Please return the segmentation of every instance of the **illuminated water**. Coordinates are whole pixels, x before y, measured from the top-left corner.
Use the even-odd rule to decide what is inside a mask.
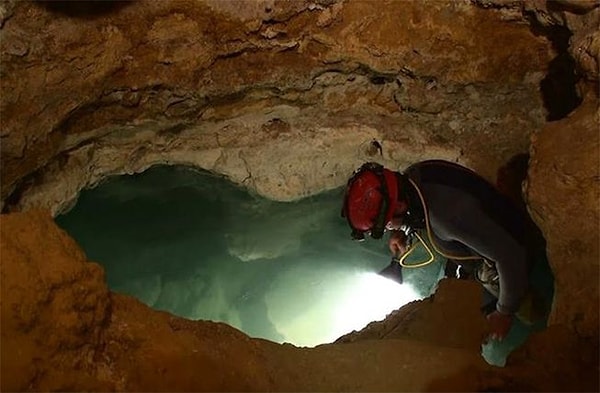
[[[150,306],[192,319],[222,321],[240,329],[251,336],[303,346],[311,346],[332,341],[346,333],[360,329],[373,320],[380,320],[403,304],[431,294],[444,268],[439,260],[424,268],[405,271],[405,285],[399,285],[376,274],[390,262],[386,242],[372,240],[361,243],[351,242],[347,225],[340,215],[343,190],[336,190],[291,203],[275,202],[251,195],[223,178],[181,167],[154,167],[139,175],[112,178],[94,189],[82,192],[74,209],[56,219],[81,245],[90,259],[104,266],[109,287],[114,291],[134,296]]]
[[[132,295],[152,307],[191,319],[221,321],[238,328],[251,336],[303,346],[312,346],[333,341],[342,335],[362,328],[372,321],[381,319],[407,302],[429,296],[442,276],[444,261],[438,259],[424,268],[404,269],[404,285],[399,285],[378,275],[390,262],[386,241],[368,240],[362,243],[351,242],[347,225],[340,215],[343,189],[339,189],[291,203],[274,202],[252,195],[223,178],[182,167],[154,167],[139,175],[112,178],[94,189],[83,191],[74,209],[56,219],[81,245],[90,259],[104,266],[109,287],[114,291]],[[517,321],[506,340],[500,343],[492,342],[482,347],[482,355],[491,364],[504,365],[507,355],[524,341],[530,333],[544,325],[527,326]],[[549,290],[543,289],[551,299],[552,274],[547,269],[536,274]],[[419,249],[407,263],[427,260],[425,252]]]

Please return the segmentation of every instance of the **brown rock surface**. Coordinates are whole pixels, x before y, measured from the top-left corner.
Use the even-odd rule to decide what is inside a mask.
[[[0,199],[5,211],[24,211],[0,216],[1,300],[1,390],[277,391],[598,391],[599,163],[598,66],[599,62],[598,1],[522,1],[492,0],[423,2],[369,1],[181,1],[0,3],[0,100]],[[147,308],[138,301],[108,291],[100,266],[87,260],[74,241],[56,227],[50,217],[75,202],[78,192],[112,174],[139,172],[156,163],[185,164],[220,173],[258,193],[274,199],[289,200],[343,185],[349,173],[365,160],[376,160],[397,169],[424,158],[445,158],[468,165],[490,179],[513,155],[530,151],[532,157],[526,189],[527,206],[546,236],[557,287],[549,329],[536,335],[499,370],[485,365],[477,347],[484,323],[474,309],[474,288],[463,282],[444,281],[435,297],[406,306],[387,319],[329,345],[304,349],[252,339],[227,325],[189,321]],[[585,96],[584,104],[565,119],[545,123],[549,94],[569,111]],[[381,155],[370,147],[374,139],[383,147]],[[52,214],[30,209],[46,207]],[[551,88],[540,93],[544,80]]]
[[[77,192],[111,174],[139,172],[156,163],[188,164],[221,173],[270,198],[286,200],[343,185],[348,174],[369,156],[364,151],[373,138],[384,146],[380,161],[399,168],[427,156],[462,161],[492,178],[498,166],[515,154],[527,151],[529,136],[543,123],[544,111],[536,88],[553,53],[547,40],[532,33],[526,24],[503,20],[503,16],[464,2],[384,2],[342,1],[257,2],[252,5],[228,2],[140,1],[100,8],[89,2],[75,7],[68,2],[46,3],[16,3],[1,31],[3,97],[0,107],[2,122],[2,199],[12,210],[43,206],[57,213],[76,198]]]
[[[100,343],[102,330],[108,321],[109,305],[109,293],[104,280],[103,270],[99,265],[87,262],[84,255],[76,244],[68,235],[57,228],[47,214],[34,213],[26,217],[3,216],[1,222],[0,255],[2,259],[1,282],[1,326],[2,330],[1,369],[3,391],[42,390],[103,389],[104,385],[97,383],[88,371],[94,367],[95,354]],[[61,380],[63,385],[53,385],[54,380]]]
[[[565,324],[583,336],[598,338],[600,246],[599,242],[600,224],[600,178],[599,111],[597,98],[590,94],[589,99],[568,118],[548,124],[533,140],[532,157],[527,192],[530,208],[535,219],[547,238],[547,251],[557,286],[551,319],[552,323]]]

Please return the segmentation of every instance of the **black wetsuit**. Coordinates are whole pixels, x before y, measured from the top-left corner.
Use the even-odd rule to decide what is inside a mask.
[[[433,242],[442,253],[460,257],[469,256],[480,256],[495,264],[499,279],[499,292],[496,307],[498,311],[505,313],[513,313],[517,311],[523,298],[529,287],[529,273],[535,255],[543,245],[543,238],[540,231],[525,211],[514,205],[512,201],[499,192],[495,187],[473,171],[456,164],[439,160],[432,160],[414,164],[403,173],[415,183],[425,202]],[[411,185],[405,188],[413,218],[422,215],[422,205],[419,195],[412,182],[403,181]],[[475,262],[454,260],[454,262],[467,266]],[[426,231],[425,225],[422,225],[421,230]]]

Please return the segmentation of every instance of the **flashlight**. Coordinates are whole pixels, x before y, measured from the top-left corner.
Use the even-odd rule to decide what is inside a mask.
[[[378,273],[382,276],[398,283],[398,284],[402,284],[403,282],[402,266],[400,265],[399,260],[395,255],[391,261],[389,265]]]

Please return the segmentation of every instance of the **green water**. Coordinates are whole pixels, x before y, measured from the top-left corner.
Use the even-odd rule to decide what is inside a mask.
[[[149,306],[191,319],[221,321],[239,329],[251,336],[303,346],[312,346],[333,341],[342,335],[360,329],[373,320],[381,320],[389,313],[407,302],[429,296],[444,273],[444,260],[437,257],[433,263],[419,269],[403,269],[404,285],[398,285],[376,274],[391,262],[386,242],[371,239],[358,243],[351,240],[346,221],[340,217],[343,189],[338,189],[294,202],[275,202],[253,195],[221,177],[183,167],[156,166],[139,175],[114,177],[91,190],[84,190],[72,210],[55,220],[76,239],[90,259],[104,266],[110,290],[136,297]],[[503,365],[509,352],[524,342],[531,332],[540,329],[543,325],[528,326],[517,320],[506,340],[482,346],[482,355],[490,364]],[[551,299],[552,276],[546,264],[533,274]],[[406,262],[411,264],[426,260],[429,256],[419,247]]]
[[[429,296],[433,291],[443,269],[440,260],[422,269],[412,269],[404,274],[406,284],[401,286],[377,275],[390,261],[386,242],[371,240],[359,243],[350,240],[348,224],[340,217],[343,189],[335,190],[294,202],[275,202],[253,195],[221,177],[183,167],[156,166],[139,175],[114,177],[91,190],[83,191],[73,210],[56,218],[57,223],[73,236],[83,248],[89,259],[100,263],[105,269],[109,287],[114,291],[134,296],[149,306],[187,318],[226,322],[254,337],[309,346],[333,341],[341,335],[361,328],[370,321],[379,319],[408,301]]]

